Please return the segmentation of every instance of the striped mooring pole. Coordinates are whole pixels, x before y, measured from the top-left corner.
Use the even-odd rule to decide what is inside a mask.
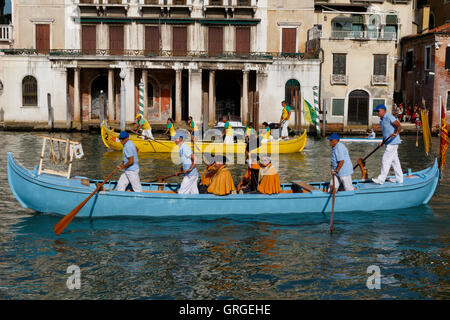
[[[314,105],[314,108],[317,116],[315,122],[316,129],[317,131],[317,135],[320,136],[320,123],[319,114],[320,116],[319,109],[319,105],[318,90],[318,86],[313,86]]]
[[[144,116],[144,84],[142,80],[141,80],[139,84],[139,104],[138,102],[139,109],[139,113],[142,115],[140,116]]]

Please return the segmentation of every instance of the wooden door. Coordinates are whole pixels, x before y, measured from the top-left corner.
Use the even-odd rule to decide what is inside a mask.
[[[250,28],[248,27],[236,27],[236,53],[241,54],[246,54],[250,53]]]
[[[297,29],[295,28],[283,28],[282,31],[282,52],[285,53],[295,53],[296,51],[296,47]]]
[[[48,53],[50,49],[50,25],[48,24],[36,24],[36,50],[40,53]]]
[[[83,54],[95,54],[96,52],[96,26],[87,25],[83,25],[85,26],[82,26],[82,50]]]
[[[123,54],[124,50],[124,30],[123,26],[110,26],[109,29],[109,46],[110,54],[115,55],[119,55]]]
[[[223,52],[223,28],[221,27],[209,27],[208,30],[208,51],[210,56],[214,56]]]
[[[182,55],[186,55],[187,49],[187,27],[179,26],[174,26],[173,29],[173,44],[172,42],[173,48],[173,54],[178,56]]]

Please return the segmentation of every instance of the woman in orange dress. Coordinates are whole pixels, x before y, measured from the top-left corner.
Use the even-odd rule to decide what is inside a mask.
[[[260,170],[260,177],[259,181],[258,191],[263,194],[277,194],[281,192],[281,187],[277,170],[271,163],[270,157],[266,156],[262,156],[260,162],[261,169]]]
[[[206,192],[222,196],[227,195],[235,191],[235,186],[230,171],[225,167],[226,161],[226,157],[222,156],[216,156],[214,165],[215,173],[211,180],[211,181]]]

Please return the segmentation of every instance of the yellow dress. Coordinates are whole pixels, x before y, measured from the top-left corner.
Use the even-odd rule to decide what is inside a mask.
[[[276,194],[281,192],[281,188],[278,173],[275,167],[273,167],[271,163],[266,167],[261,169],[260,172],[260,182],[258,187],[258,191],[264,194]]]
[[[225,166],[222,166],[216,173],[213,177],[211,182],[207,190],[208,193],[212,193],[216,195],[225,195],[230,194],[233,190],[234,192],[235,188],[231,173],[230,172]]]

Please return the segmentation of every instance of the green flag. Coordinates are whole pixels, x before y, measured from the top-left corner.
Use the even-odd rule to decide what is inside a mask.
[[[306,121],[315,126],[316,126],[316,121],[319,117],[319,116],[313,107],[304,99],[304,106],[303,110],[304,116]]]

